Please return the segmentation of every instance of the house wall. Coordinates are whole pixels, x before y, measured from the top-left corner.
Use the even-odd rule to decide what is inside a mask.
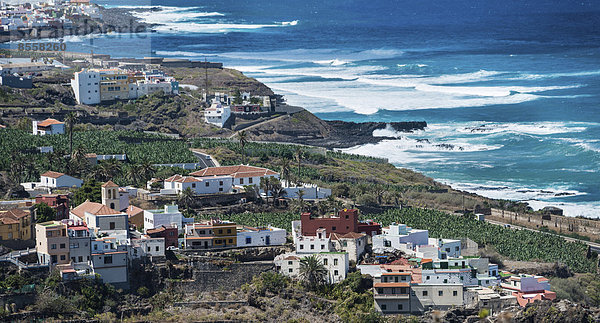
[[[45,264],[51,263],[52,256],[56,256],[56,262],[53,264],[64,264],[70,262],[69,253],[69,239],[66,232],[66,226],[62,225],[50,227],[46,227],[39,224],[36,227],[36,245],[39,262]]]
[[[339,251],[347,252],[349,257],[350,261],[358,262],[358,259],[364,254],[367,243],[367,236],[356,239],[350,239],[342,238],[335,242],[335,248]]]
[[[119,230],[128,230],[128,219],[127,214],[124,213],[115,215],[94,215],[88,212],[85,212],[85,216],[88,227],[96,229],[100,231]],[[111,223],[114,223],[114,228],[111,228]]]
[[[43,186],[52,187],[56,188],[57,187],[80,187],[83,183],[83,181],[79,179],[66,175],[64,175],[56,179],[54,178],[43,176],[41,176],[41,182]]]
[[[296,252],[300,254],[303,253],[308,253],[313,254],[311,253],[326,252],[333,251],[333,245],[328,237],[319,238],[316,236],[301,236],[296,239]]]
[[[159,227],[162,225],[168,227],[175,223],[180,233],[184,231],[183,224],[183,216],[181,212],[177,211],[168,213],[163,210],[153,210],[149,211],[144,209],[144,230],[147,231],[147,230]]]
[[[417,285],[412,285],[411,288],[414,292],[415,296],[411,298],[411,312],[416,313],[421,313],[429,309],[436,309],[443,310],[448,309],[454,306],[459,306],[463,304],[463,286],[459,284],[442,284],[438,285],[434,284],[419,284]],[[422,292],[427,292],[427,295],[426,295]],[[442,291],[442,295],[438,294]]]
[[[311,218],[310,214],[304,212],[301,216],[301,227],[302,235],[307,236],[315,235],[315,232],[320,228],[325,228],[328,233],[334,233],[332,232],[343,234],[351,232],[358,232],[358,212],[355,210],[349,210],[345,211],[343,210],[338,213],[339,217],[327,218]]]
[[[275,175],[264,176],[250,177],[237,177],[233,179],[233,182],[234,186],[240,186],[253,185],[260,186],[261,178],[273,177],[279,179],[279,175]]]
[[[81,262],[86,262],[90,261],[91,249],[91,239],[88,235],[88,237],[69,237],[69,248],[70,258],[74,263]]]
[[[247,231],[237,232],[237,246],[240,247],[266,246],[267,245],[281,245],[285,244],[286,240],[286,231],[283,229],[276,229],[272,230]],[[268,236],[269,244],[267,244],[267,238]]]
[[[121,253],[101,254],[92,254],[92,262],[93,268],[95,273],[100,275],[101,279],[106,283],[123,283],[128,282],[127,261],[127,252],[119,252]],[[105,259],[108,257],[112,257],[112,263],[109,264],[105,263]]]
[[[97,104],[101,102],[100,95],[100,88],[99,84],[100,80],[100,75],[98,72],[90,71],[83,71],[75,74],[74,73],[74,77],[71,81],[71,85],[74,91],[76,99],[79,104]]]

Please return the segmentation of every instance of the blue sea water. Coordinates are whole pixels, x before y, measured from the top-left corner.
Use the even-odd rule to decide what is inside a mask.
[[[528,201],[535,208],[551,205],[562,207],[569,216],[600,217],[600,5],[597,1],[524,1],[426,0],[420,1],[254,0],[126,1],[100,0],[99,4],[116,7],[142,8],[156,5],[160,11],[135,14],[148,22],[157,23],[156,32],[139,35],[108,35],[67,38],[68,50],[111,54],[118,57],[142,57],[151,55],[220,61],[258,79],[285,96],[289,103],[302,106],[324,119],[355,121],[395,121],[426,120],[430,126],[425,130],[409,134],[399,134],[390,129],[380,130],[376,135],[397,137],[377,144],[350,148],[345,151],[389,158],[395,165],[415,169],[455,187],[491,197]]]

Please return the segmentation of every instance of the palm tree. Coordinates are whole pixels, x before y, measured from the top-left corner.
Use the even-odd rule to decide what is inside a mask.
[[[191,206],[194,204],[195,200],[195,194],[193,190],[189,187],[186,188],[186,189],[181,192],[178,201],[178,203],[186,208],[188,214],[189,214]]]
[[[271,189],[271,182],[270,178],[272,177],[261,177],[259,187],[260,185],[260,189],[261,189],[264,191],[266,199],[266,203],[268,204],[269,192]]]
[[[305,282],[309,288],[313,289],[325,283],[326,281],[328,271],[320,260],[316,255],[312,255],[305,257],[300,260],[300,276]]]
[[[121,170],[121,166],[119,162],[115,159],[110,159],[101,163],[100,168],[100,173],[103,180],[104,181],[113,179]]]
[[[304,200],[303,197],[305,194],[304,190],[300,190],[295,194],[299,197],[297,199],[293,201],[296,211],[302,213],[304,210],[306,205]]]
[[[297,176],[300,177],[301,160],[303,156],[303,151],[300,146],[296,146],[294,154],[297,165],[298,170],[297,171]]]
[[[237,139],[238,139],[241,151],[242,157],[242,164],[246,164],[245,163],[246,156],[245,147],[248,142],[248,139],[247,134],[245,131],[239,131],[237,135]]]
[[[65,121],[67,125],[69,133],[69,155],[72,155],[73,151],[73,129],[74,125],[77,121],[77,116],[74,112],[70,112],[65,116]]]
[[[280,181],[276,178],[271,176],[270,180],[271,184],[271,191],[273,199],[273,206],[275,206],[276,200],[280,197],[281,197],[284,192],[284,190],[282,186]]]
[[[290,184],[290,169],[291,163],[290,165],[290,160],[286,158],[282,158],[280,162],[281,164],[281,175],[282,179],[286,180],[288,184],[289,186]]]
[[[134,164],[129,167],[126,174],[128,180],[135,186],[137,186],[143,178],[143,175],[141,169],[141,165],[136,165]]]
[[[141,175],[141,179],[145,181],[147,181],[151,179],[154,175],[156,173],[156,169],[150,161],[146,160],[145,160],[140,163],[138,169]]]

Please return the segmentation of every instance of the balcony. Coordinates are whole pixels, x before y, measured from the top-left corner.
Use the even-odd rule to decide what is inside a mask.
[[[410,297],[411,296],[407,293],[408,294],[374,294],[374,298],[377,299],[409,299]]]

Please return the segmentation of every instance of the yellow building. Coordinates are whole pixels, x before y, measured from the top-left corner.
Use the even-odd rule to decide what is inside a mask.
[[[129,99],[129,84],[134,82],[134,79],[130,79],[129,75],[126,71],[119,69],[100,69],[96,71],[98,71],[100,76],[100,97],[101,101],[113,100],[118,99]]]
[[[224,247],[237,247],[237,228],[235,223],[227,222],[213,221],[212,225],[213,227],[212,229],[214,237],[213,238],[213,245],[215,248]]]
[[[28,240],[32,238],[32,221],[30,212],[17,209],[13,209],[5,211],[0,211],[0,240]]]

